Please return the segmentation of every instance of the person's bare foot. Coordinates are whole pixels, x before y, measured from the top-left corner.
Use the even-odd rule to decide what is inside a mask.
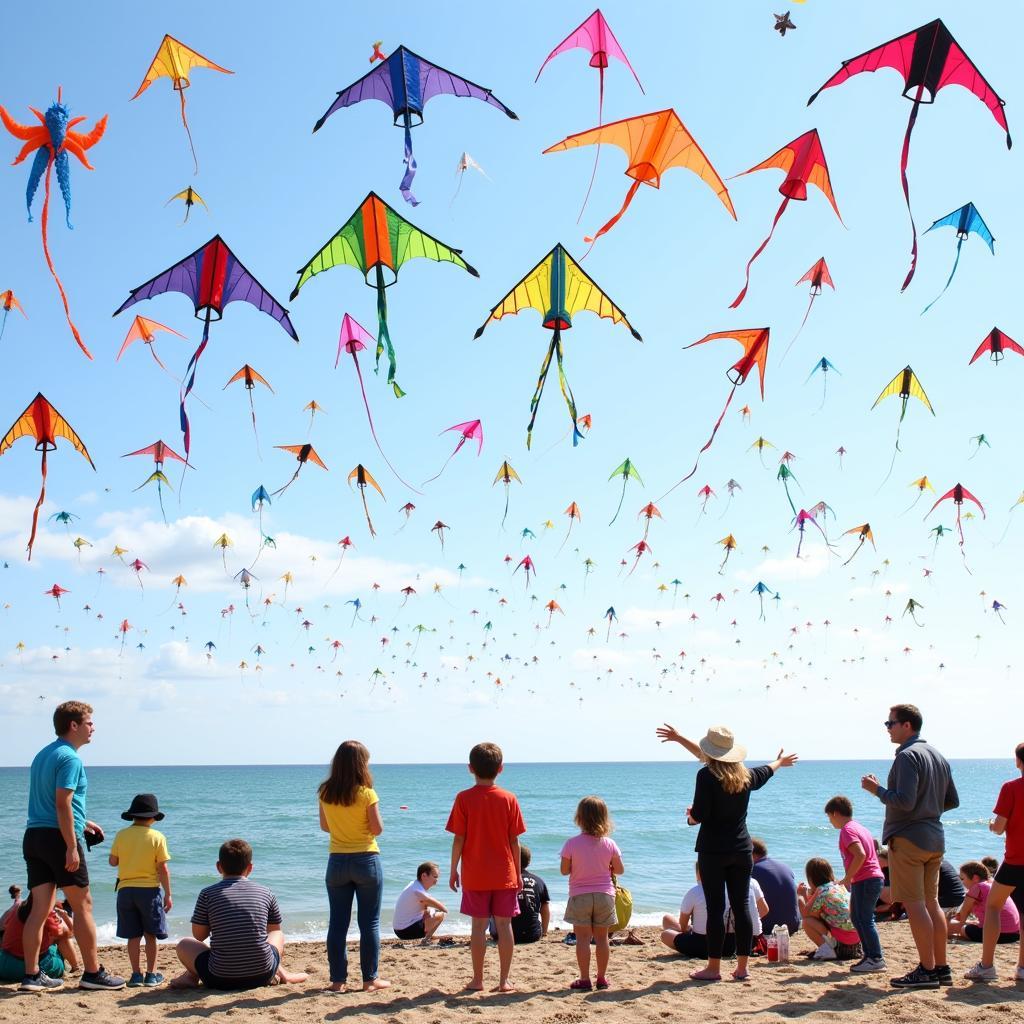
[[[387,988],[391,986],[391,982],[380,978],[376,978],[363,983],[362,990],[371,992]]]
[[[507,980],[502,982],[496,987],[491,990],[493,992],[504,993],[513,992],[515,991],[515,987],[513,983]]]
[[[703,981],[716,982],[721,980],[721,975],[707,968],[699,970],[690,973],[690,979],[697,981]]]
[[[172,989],[194,989],[199,987],[199,978],[186,971],[170,980],[168,987]]]
[[[332,993],[345,993],[349,991],[347,983],[343,982],[332,982],[325,991]]]
[[[279,967],[277,974],[277,980],[283,984],[298,984],[306,981],[309,975],[304,972],[291,972]]]
[[[464,988],[465,991],[471,991],[476,992],[484,990],[484,985],[482,979],[473,978]]]

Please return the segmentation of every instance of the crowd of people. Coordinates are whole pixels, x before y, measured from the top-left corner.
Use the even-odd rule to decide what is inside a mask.
[[[707,960],[689,975],[696,982],[719,982],[723,957],[735,957],[734,980],[749,979],[749,958],[765,952],[777,934],[802,932],[813,944],[813,960],[848,960],[857,975],[888,970],[875,919],[906,917],[920,961],[914,969],[890,980],[897,989],[935,989],[954,984],[946,955],[948,939],[981,943],[980,961],[965,974],[972,981],[996,980],[994,957],[997,944],[1020,942],[1016,978],[1024,982],[1024,743],[1014,750],[1018,776],[1001,787],[989,829],[1006,840],[1004,860],[967,861],[957,873],[945,859],[941,815],[960,805],[949,764],[921,735],[922,715],[912,704],[892,706],[884,724],[897,750],[886,783],[866,774],[860,786],[886,808],[880,844],[856,818],[849,796],[833,796],[823,812],[838,834],[841,878],[823,856],[807,861],[802,882],[746,829],[749,796],[799,759],[783,751],[769,764],[747,768],[745,750],[726,727],[713,727],[696,743],[666,724],[655,731],[662,742],[677,742],[702,762],[685,820],[697,829],[697,884],[684,895],[678,916],[665,915],[661,940],[681,955]],[[62,987],[65,973],[79,973],[83,990],[160,986],[159,941],[168,937],[166,915],[173,907],[167,838],[153,826],[164,818],[155,794],[137,794],[121,817],[130,824],[116,834],[107,861],[117,869],[117,935],[127,941],[131,978],[112,975],[99,962],[85,851],[105,839],[101,828],[86,817],[87,778],[79,751],[94,735],[91,706],[67,701],[53,713],[57,739],[41,750],[31,765],[28,816],[23,842],[29,896],[11,886],[12,904],[0,919],[0,981],[19,981],[20,992],[48,992]],[[497,745],[481,742],[470,751],[468,768],[474,783],[456,795],[445,829],[452,835],[448,888],[461,893],[460,912],[471,919],[469,991],[483,991],[488,935],[498,946],[498,992],[514,991],[511,969],[515,945],[543,939],[550,925],[550,897],[544,880],[527,870],[532,855],[520,838],[527,830],[516,795],[496,785],[504,764]],[[353,740],[342,742],[318,791],[320,827],[330,838],[327,868],[329,992],[345,992],[349,986],[347,937],[355,902],[362,990],[375,992],[391,985],[379,973],[383,877],[378,840],[385,829],[365,745]],[[183,970],[170,985],[234,991],[307,979],[285,968],[281,911],[272,890],[251,880],[253,849],[244,839],[229,839],[220,846],[216,868],[222,880],[200,891],[191,918],[192,934],[174,947]],[[623,926],[619,878],[626,870],[605,800],[588,795],[577,804],[577,832],[560,849],[560,872],[568,877],[569,897],[563,919],[573,928],[578,972],[572,990],[609,989],[610,933]],[[439,864],[426,860],[398,896],[392,922],[397,939],[432,943],[449,910],[431,891],[442,878]]]

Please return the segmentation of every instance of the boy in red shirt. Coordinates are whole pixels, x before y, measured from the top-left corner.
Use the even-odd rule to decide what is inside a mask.
[[[457,794],[446,828],[453,836],[451,860],[450,889],[458,892],[460,885],[459,863],[462,867],[461,883],[463,888],[461,912],[472,918],[471,950],[473,977],[467,988],[473,991],[482,991],[488,921],[494,916],[497,929],[500,973],[499,986],[493,991],[506,992],[515,990],[508,978],[514,949],[511,920],[518,912],[518,894],[522,889],[519,836],[527,830],[515,795],[496,786],[495,779],[503,770],[502,750],[493,743],[481,743],[472,748],[469,758],[469,770],[476,780],[474,786]]]

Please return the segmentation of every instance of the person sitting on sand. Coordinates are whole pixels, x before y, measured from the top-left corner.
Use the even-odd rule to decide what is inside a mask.
[[[850,896],[846,889],[837,883],[830,863],[823,858],[811,858],[804,867],[808,884],[802,883],[797,887],[804,932],[817,946],[810,958],[816,960],[862,960],[864,953],[850,915]]]
[[[800,917],[797,899],[797,884],[793,871],[784,863],[770,856],[765,840],[759,837],[752,837],[753,857],[752,877],[759,883],[769,907],[768,913],[761,917],[762,933],[770,934],[779,924],[786,926],[791,935],[800,930]]]
[[[0,916],[0,939],[2,939],[8,918],[14,914],[22,903],[21,896],[22,890],[20,886],[12,883],[8,890],[12,903]]]
[[[512,918],[512,928],[515,945],[535,943],[547,935],[550,921],[550,896],[545,882],[536,874],[527,870],[532,858],[531,850],[524,844],[520,842],[520,859],[523,889],[518,894],[518,914]],[[497,929],[493,916],[490,920],[489,931],[492,939],[497,940]]]
[[[423,862],[417,869],[417,878],[403,889],[396,901],[393,918],[393,928],[396,936],[402,940],[420,939],[423,946],[431,944],[433,936],[445,919],[448,910],[444,904],[429,895],[429,891],[439,880],[439,865],[434,862]]]
[[[23,936],[25,923],[32,909],[33,899],[31,892],[28,899],[20,903],[17,909],[7,917],[0,952],[0,982],[20,982],[24,975],[24,959]],[[63,909],[55,906],[44,921],[42,941],[40,948],[40,968],[51,978],[62,978],[65,973],[65,964],[61,948],[67,946],[73,957],[74,953],[69,941],[72,931],[72,921]],[[77,969],[77,963],[72,959],[72,963]]]
[[[993,885],[988,867],[983,862],[969,861],[960,866],[960,877],[967,890],[963,903],[949,921],[948,934],[950,938],[961,938],[971,942],[982,942],[984,925],[986,919],[988,898]],[[999,912],[999,924],[997,944],[1017,943],[1020,933],[1021,919],[1014,901],[1007,899]],[[969,923],[968,918],[973,915],[978,923]]]
[[[173,988],[194,988],[201,982],[208,988],[229,991],[245,990],[277,983],[298,983],[306,980],[307,974],[286,971],[282,965],[285,942],[281,927],[282,919],[277,900],[271,890],[250,880],[253,851],[249,843],[241,839],[231,839],[221,846],[216,867],[223,880],[201,890],[191,919],[193,937],[178,941],[176,952],[186,971],[171,982]]]

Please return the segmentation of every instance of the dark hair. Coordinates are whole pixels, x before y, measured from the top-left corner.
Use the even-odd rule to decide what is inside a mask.
[[[851,801],[846,796],[838,795],[831,798],[824,807],[824,811],[827,815],[835,813],[845,817],[853,817],[853,806]]]
[[[499,746],[492,743],[481,743],[476,745],[471,749],[469,757],[469,764],[475,777],[480,780],[489,781],[496,778],[503,764],[503,755]]]
[[[28,898],[20,904],[16,911],[18,919],[21,923],[25,923],[30,913],[32,906],[32,895],[30,891]]]
[[[751,841],[752,843],[752,852],[754,856],[761,857],[766,857],[768,853],[768,849],[764,840],[759,837],[753,837]]]
[[[22,891],[21,887],[13,883],[8,890],[10,896],[13,900],[18,899]]]
[[[988,880],[990,872],[988,868],[984,863],[977,861],[968,861],[960,865],[959,871],[969,878],[980,877],[983,881]]]
[[[76,723],[80,724],[84,721],[85,717],[93,712],[93,708],[84,702],[76,701],[70,701],[60,704],[55,710],[53,716],[53,724],[56,735],[63,736],[69,732],[72,724]]]
[[[439,865],[435,862],[431,862],[427,861],[420,864],[417,869],[416,876],[418,882],[424,874],[431,874],[435,870],[439,872]]]
[[[524,844],[520,843],[520,866],[522,871],[525,871],[528,867],[532,858],[532,854],[530,848]]]
[[[599,838],[607,836],[612,832],[612,826],[607,805],[604,800],[596,796],[587,796],[580,800],[574,818],[576,825],[580,828],[582,833]]]
[[[836,881],[835,879],[832,867],[828,860],[816,857],[808,860],[805,866],[805,873],[808,881],[817,888],[827,883]]]
[[[923,718],[919,709],[914,704],[898,704],[890,707],[890,713],[893,719],[898,723],[905,723],[910,724],[914,732],[919,732],[923,723]]]
[[[325,803],[349,806],[354,804],[360,787],[373,788],[373,778],[369,768],[369,750],[357,740],[346,740],[338,747],[333,759],[328,777],[320,784],[318,792],[319,799]]]
[[[989,856],[981,857],[981,862],[989,871],[990,875],[995,875],[999,867],[999,862],[996,858]]]
[[[220,848],[218,858],[219,863],[225,875],[230,876],[242,875],[252,862],[253,851],[251,845],[243,839],[236,838],[225,842]]]
[[[1022,763],[1024,763],[1024,743],[1021,743],[1016,746],[1015,751],[1015,758]]]

